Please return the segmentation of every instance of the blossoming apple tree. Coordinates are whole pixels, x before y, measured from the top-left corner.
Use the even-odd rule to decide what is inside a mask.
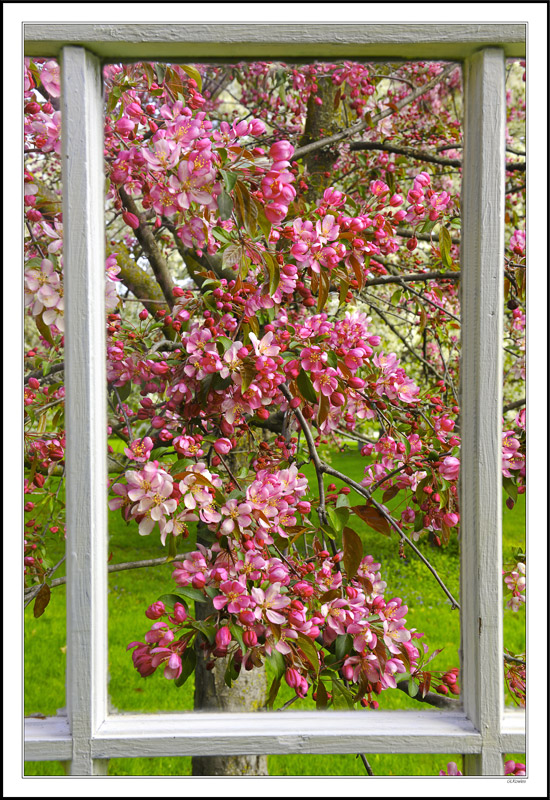
[[[429,669],[430,649],[407,623],[406,600],[385,595],[384,569],[356,532],[358,520],[418,558],[454,608],[459,604],[429,561],[423,541],[444,549],[461,528],[457,486],[460,468],[460,266],[461,72],[454,63],[289,65],[259,62],[229,66],[136,64],[105,67],[106,279],[107,369],[110,435],[123,442],[123,452],[110,454],[109,508],[118,510],[147,550],[148,537],[159,537],[174,568],[164,596],[152,598],[129,649],[140,676],[159,672],[180,687],[194,670],[199,644],[210,668],[223,658],[227,684],[270,661],[275,675],[266,704],[274,708],[283,680],[300,698],[313,693],[318,707],[377,707],[376,695],[399,685],[420,701],[443,705],[458,693],[458,668],[442,673]],[[38,616],[46,609],[57,566],[48,559],[48,543],[64,533],[61,482],[64,466],[63,395],[63,225],[60,200],[59,66],[37,58],[25,63],[25,303],[27,308],[25,457],[26,461],[25,594]],[[509,65],[505,287],[506,311],[502,468],[509,509],[525,489],[525,421],[524,398],[525,264],[522,66]],[[325,452],[350,440],[358,441],[365,467],[362,481],[333,468]],[[525,599],[525,556],[519,549],[504,567],[509,606],[515,611]],[[525,657],[507,652],[504,660],[509,688],[522,704],[525,696]],[[212,602],[208,616],[195,614],[193,603]],[[312,464],[313,482],[300,470]],[[196,530],[199,544],[186,546]]]

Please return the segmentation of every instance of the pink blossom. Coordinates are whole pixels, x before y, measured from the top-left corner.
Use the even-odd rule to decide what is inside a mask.
[[[439,467],[439,472],[445,480],[453,481],[458,479],[460,468],[460,461],[457,457],[446,456]]]
[[[278,609],[286,608],[291,603],[291,599],[280,594],[281,583],[273,583],[268,587],[266,592],[259,588],[253,587],[251,590],[251,594],[256,606],[257,610],[264,613],[267,619],[274,624],[283,624],[286,620],[285,616],[279,613]]]
[[[216,609],[219,610],[227,605],[227,610],[231,613],[238,613],[243,609],[248,608],[252,601],[251,597],[246,594],[246,586],[238,581],[229,580],[220,584],[220,594],[213,598],[213,604]]]
[[[446,771],[441,769],[438,775],[443,776],[462,776],[462,774],[459,770],[455,762],[448,762]]]

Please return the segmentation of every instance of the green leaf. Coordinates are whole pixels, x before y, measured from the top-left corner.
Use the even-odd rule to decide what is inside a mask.
[[[269,292],[271,296],[274,294],[278,287],[280,282],[280,267],[276,258],[271,253],[265,252],[263,257],[267,267],[269,275]]]
[[[161,64],[155,62],[154,68],[156,76],[156,81],[159,85],[159,86],[163,84],[166,72],[166,68]]]
[[[331,367],[335,369],[337,369],[338,365],[338,360],[336,354],[331,350],[327,352],[327,364]]]
[[[419,688],[412,678],[411,678],[408,683],[408,693],[411,698],[414,698],[418,694]]]
[[[351,692],[334,676],[332,679],[332,684],[333,704],[335,709],[353,709],[354,706]]]
[[[192,587],[181,587],[179,590],[183,596],[188,598],[188,599],[203,603],[208,602],[204,595],[201,591]]]
[[[220,217],[223,221],[230,219],[233,208],[233,201],[228,192],[222,191],[218,197],[217,202]]]
[[[116,398],[117,394],[121,402],[126,401],[130,394],[132,389],[132,383],[133,382],[129,381],[122,386],[117,388],[117,392],[115,396]]]
[[[196,664],[196,655],[193,647],[189,645],[181,657],[182,665],[182,671],[179,677],[175,679],[174,683],[178,688],[182,686],[193,672]]]
[[[224,229],[220,227],[214,227],[211,232],[214,238],[225,243],[231,243],[232,240],[228,232]],[[208,282],[204,281],[203,286]],[[215,281],[215,283],[219,283],[219,281]]]
[[[176,603],[180,603],[187,609],[187,604],[183,598],[175,594],[165,594],[158,598],[158,601],[163,603],[168,609],[173,611]]]
[[[312,640],[303,634],[298,633],[297,643],[307,660],[315,670],[317,675],[319,671],[319,658],[317,650]]]
[[[204,590],[208,596],[212,599],[218,595],[219,593],[217,587],[213,586],[206,586],[205,585]],[[204,532],[201,532],[201,536],[204,536]]]
[[[239,673],[236,668],[234,657],[231,657],[227,665],[224,677],[224,680],[229,689],[232,687],[232,683],[238,679]]]
[[[281,683],[281,678],[276,677],[273,681],[270,688],[267,699],[266,703],[267,707],[271,709],[278,693]]]
[[[202,92],[202,78],[200,74],[196,68],[189,65],[185,65],[181,64],[180,67],[185,73],[197,83],[198,92]]]
[[[243,653],[245,652],[246,648],[244,644],[243,637],[243,629],[239,626],[232,624],[229,627],[233,637],[238,643]]]
[[[274,648],[272,648],[271,654],[267,656],[267,658],[275,674],[276,679],[280,680],[284,674],[285,670],[285,662],[283,657],[281,653]]]
[[[439,245],[442,262],[447,268],[452,268],[453,264],[450,252],[452,244],[451,237],[446,228],[441,227],[439,231]]]
[[[317,403],[317,395],[309,376],[302,367],[296,381],[298,388],[303,398],[307,401],[313,403]]]
[[[338,533],[343,529],[347,522],[349,518],[350,512],[348,508],[341,507],[336,509],[328,508],[327,511],[328,515],[334,529]]]
[[[517,486],[511,478],[507,477],[503,477],[503,487],[506,492],[511,499],[515,502],[517,501],[518,492],[517,491]]]
[[[208,623],[205,621],[199,620],[195,620],[191,622],[191,627],[200,632],[209,643],[212,646],[215,642],[216,629],[213,623]]]
[[[336,508],[349,508],[350,505],[348,496],[345,494],[339,494],[336,503]]]
[[[232,191],[238,178],[237,173],[229,172],[225,170],[221,170],[221,174],[222,174],[225,186],[228,193]]]
[[[272,225],[269,221],[265,215],[265,211],[261,205],[258,210],[257,222],[264,237],[267,242],[271,234]],[[255,197],[252,201],[258,202]]]
[[[353,644],[353,640],[350,634],[344,634],[342,635],[338,635],[335,641],[335,654],[338,661],[343,661],[346,656],[350,653]]]
[[[329,700],[327,691],[324,685],[323,681],[319,680],[317,685],[316,694],[316,710],[326,709],[328,705]]]
[[[350,528],[344,527],[342,536],[343,546],[343,558],[348,580],[351,580],[356,574],[363,557],[363,547],[361,539],[357,533]]]

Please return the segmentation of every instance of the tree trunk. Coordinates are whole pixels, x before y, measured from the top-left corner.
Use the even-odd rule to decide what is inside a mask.
[[[228,658],[217,658],[211,671],[206,669],[207,660],[199,642],[196,646],[197,661],[195,673],[195,684],[194,707],[196,711],[225,712],[239,713],[257,711],[265,706],[267,695],[267,685],[265,667],[255,668],[251,671],[241,670],[237,679],[229,689],[224,679]],[[267,756],[237,755],[225,756],[196,756],[192,758],[192,776],[268,776]],[[244,448],[241,452],[232,453],[225,457],[229,467],[234,475],[244,466],[248,466],[249,449]],[[216,611],[210,601],[206,603],[195,603],[196,619],[204,619]],[[197,535],[200,542],[200,524]]]
[[[345,126],[342,113],[342,104],[340,100],[340,87],[334,84],[329,76],[317,78],[318,92],[309,96],[307,114],[304,132],[299,143],[301,147],[336,133]],[[307,200],[314,201],[321,197],[325,188],[330,185],[331,173],[332,168],[339,155],[337,147],[331,146],[304,155],[304,162],[307,168],[306,180],[308,185]],[[319,106],[315,99],[320,99],[323,103]]]
[[[256,668],[250,671],[242,670],[230,689],[226,684],[224,678],[228,658],[216,659],[213,670],[207,670],[204,654],[199,645],[196,649],[197,655],[197,662],[195,674],[195,710],[239,713],[257,711],[266,704],[266,681],[265,668]],[[252,775],[257,776],[268,775],[266,756],[246,755],[232,755],[228,756],[195,756],[192,760],[192,776]],[[196,603],[197,618],[204,618],[214,611],[212,604]]]

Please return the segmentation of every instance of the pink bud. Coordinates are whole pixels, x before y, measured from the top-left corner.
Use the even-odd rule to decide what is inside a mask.
[[[333,392],[330,398],[331,404],[336,407],[341,407],[345,402],[345,396],[340,392]]]
[[[169,617],[170,621],[177,623],[184,622],[187,618],[187,613],[185,608],[183,604],[176,602],[174,606],[174,611],[173,615]]]
[[[165,607],[163,602],[157,601],[147,608],[145,612],[146,617],[152,620],[156,620],[160,618],[165,612]]]
[[[362,379],[358,377],[352,377],[348,379],[348,384],[351,388],[356,389],[362,389],[365,385],[365,381]]]
[[[217,631],[215,635],[215,639],[217,647],[227,648],[231,641],[232,637],[230,629],[226,625]]]
[[[40,384],[38,380],[34,377],[29,379],[28,384],[32,389],[38,389],[40,388]]]
[[[123,219],[128,226],[135,230],[135,229],[139,228],[139,221],[138,217],[134,214],[130,212],[125,211],[122,215]]]
[[[198,589],[202,589],[206,582],[204,574],[200,572],[194,574],[191,581],[192,587]]]
[[[299,672],[296,669],[290,668],[285,671],[285,679],[287,683],[291,688],[295,688],[300,686],[301,682],[301,677]]]
[[[148,309],[142,309],[139,314],[139,319],[143,321],[146,320],[149,314],[150,313],[146,310]]]
[[[164,422],[163,418],[158,416],[154,416],[151,421],[152,428],[159,429],[159,430],[164,427],[165,422]]]
[[[269,157],[274,161],[282,161],[287,160],[294,154],[294,147],[286,140],[281,140],[281,141],[274,143],[269,150]]]
[[[252,647],[256,645],[258,640],[256,633],[252,630],[246,630],[243,635],[243,641],[247,647]]]
[[[255,616],[253,611],[249,609],[244,609],[239,612],[238,618],[240,622],[244,625],[249,626],[255,624]]]
[[[232,450],[232,445],[230,440],[226,438],[221,438],[215,441],[213,445],[215,451],[220,455],[226,455]]]

